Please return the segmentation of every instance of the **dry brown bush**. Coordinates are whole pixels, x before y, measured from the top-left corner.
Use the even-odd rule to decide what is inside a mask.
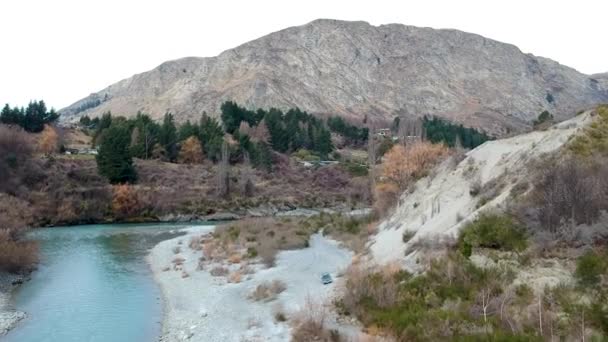
[[[383,268],[381,273],[377,273],[377,268],[372,269],[358,264],[352,264],[345,273],[346,284],[345,286],[342,301],[348,311],[358,316],[362,315],[360,303],[362,298],[371,298],[381,307],[388,307],[396,302],[398,293],[398,283],[393,275],[401,268],[389,265]],[[376,277],[381,275],[382,279]]]
[[[242,256],[239,254],[233,254],[228,258],[228,262],[230,262],[232,264],[237,264],[241,262]]]
[[[182,257],[178,257],[180,256],[176,257],[172,260],[172,262],[173,264],[178,265],[183,265],[183,264],[185,261],[186,260]]]
[[[193,236],[195,237],[191,237],[191,238],[188,245],[190,249],[197,250],[195,251],[200,251],[204,248],[203,247],[204,240],[202,236]]]
[[[608,211],[608,161],[602,158],[592,160],[571,156],[567,156],[542,161],[532,167],[537,170],[529,184],[535,185],[525,195],[523,199],[517,202],[511,209],[512,213],[529,228],[535,240],[538,251],[543,253],[555,251],[557,246],[578,247],[586,245],[593,245],[606,239],[605,230],[600,228],[606,221],[606,216],[601,213]]]
[[[225,276],[229,274],[229,270],[225,267],[221,266],[217,266],[212,269],[211,268],[210,274],[213,276],[219,277],[220,276]]]
[[[23,229],[31,224],[33,214],[29,204],[26,202],[16,197],[1,193],[0,194],[0,229]]]
[[[230,273],[230,275],[228,277],[228,282],[231,283],[240,283],[242,279],[242,274],[238,271],[237,271]]]
[[[315,301],[309,296],[306,299],[304,307],[301,311],[297,313],[294,322],[294,326],[292,332],[292,342],[307,342],[311,341],[332,342],[337,342],[346,341],[337,330],[332,330],[328,329],[326,322],[328,314],[327,310],[322,304]]]
[[[38,261],[38,243],[31,241],[19,241],[19,235],[16,231],[7,229],[0,229],[0,271],[4,271],[14,273],[18,273],[30,271]]]
[[[249,295],[249,298],[256,301],[271,301],[275,299],[281,293],[286,290],[287,287],[285,283],[279,280],[274,280],[270,282],[264,282],[258,285],[254,291]]]
[[[4,125],[0,125],[0,191],[14,191],[19,184],[22,178],[19,172],[25,165],[27,161],[31,156],[33,148],[30,140],[27,134],[22,130],[16,127],[9,127]]]
[[[270,136],[265,120],[262,120],[259,124],[250,130],[250,136],[252,141],[255,142],[268,142],[270,138]]]
[[[401,193],[396,185],[389,183],[378,183],[375,188],[375,199],[373,208],[375,213],[378,217],[385,217],[393,206],[396,204]]]

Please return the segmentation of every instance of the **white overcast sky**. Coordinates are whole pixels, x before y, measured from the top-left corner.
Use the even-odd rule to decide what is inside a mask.
[[[516,45],[523,51],[550,58],[588,74],[608,71],[608,0],[581,0],[573,1],[551,0],[438,0],[362,1],[302,0],[298,1],[278,0],[178,0],[166,1],[144,0],[0,0],[0,104],[25,105],[30,99],[44,99],[49,105],[58,109],[124,78],[150,69],[167,60],[188,56],[214,56],[222,51],[269,33],[290,26],[301,25],[318,18],[368,21],[375,25],[394,23],[437,28],[454,28]]]

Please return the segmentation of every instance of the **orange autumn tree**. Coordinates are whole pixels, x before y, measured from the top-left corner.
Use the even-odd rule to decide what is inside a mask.
[[[178,160],[180,163],[193,164],[198,164],[202,163],[204,157],[202,148],[200,140],[196,136],[191,136],[182,143],[180,151],[178,156]]]
[[[45,125],[40,137],[39,144],[39,148],[41,152],[47,154],[51,154],[57,152],[59,148],[59,137],[55,129],[49,125]]]
[[[442,144],[433,144],[429,142],[420,141],[404,146],[400,144],[394,146],[384,155],[380,175],[380,181],[375,189],[376,195],[376,208],[380,215],[385,213],[397,200],[401,193],[405,191],[410,184],[420,178],[425,176],[428,171],[448,154],[448,148]]]
[[[131,186],[127,184],[121,184],[113,186],[112,210],[118,218],[127,218],[135,216],[140,210],[140,202],[139,197],[135,189]]]
[[[383,161],[381,174],[383,181],[396,185],[400,191],[404,191],[411,182],[424,176],[428,170],[438,162],[443,157],[447,155],[448,149],[442,144],[433,144],[429,142],[416,142],[405,147],[399,144],[392,147],[386,154]]]

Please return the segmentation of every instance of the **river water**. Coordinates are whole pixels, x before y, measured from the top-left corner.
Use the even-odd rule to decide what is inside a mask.
[[[32,279],[19,288],[15,300],[17,309],[28,313],[27,318],[0,340],[8,342],[110,342],[120,342],[157,341],[160,334],[162,315],[162,306],[160,291],[154,281],[146,260],[149,249],[157,243],[178,235],[178,229],[186,226],[177,224],[134,224],[130,225],[94,225],[63,227],[36,230],[31,233],[31,238],[40,241],[41,263],[38,270],[32,274]]]

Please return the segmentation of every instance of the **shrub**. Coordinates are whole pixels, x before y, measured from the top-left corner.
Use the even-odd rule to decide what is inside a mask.
[[[396,204],[400,194],[399,188],[395,185],[391,183],[380,183],[376,185],[374,190],[375,194],[375,200],[373,205],[374,213],[379,217],[385,217],[391,209]]]
[[[36,242],[28,241],[17,241],[18,238],[15,233],[5,229],[6,230],[0,230],[0,271],[4,271],[12,273],[18,273],[27,272],[33,269],[34,265],[38,262],[38,246]]]
[[[460,234],[458,242],[459,248],[463,255],[467,255],[469,246],[473,248],[477,247],[506,250],[509,251],[521,251],[525,249],[527,245],[527,240],[525,232],[509,216],[496,214],[483,214],[473,222],[464,227]]]
[[[133,217],[139,214],[141,207],[140,200],[137,192],[134,187],[127,184],[117,185],[113,187],[112,210],[117,218],[122,219]]]
[[[580,156],[588,157],[595,154],[604,155],[604,156],[608,155],[608,105],[598,106],[596,110],[598,116],[593,123],[586,128],[583,133],[572,140],[568,147],[573,154]]]
[[[9,190],[9,183],[11,180],[11,175],[17,173],[17,168],[24,166],[25,163],[31,156],[33,149],[26,133],[20,129],[3,125],[0,125],[0,191],[4,191]]]
[[[217,266],[212,269],[211,268],[210,274],[217,277],[220,276],[225,276],[229,274],[229,270],[225,267],[219,266]]]
[[[306,161],[317,162],[321,159],[317,156],[312,154],[309,150],[303,148],[293,153],[293,156],[301,160]]]
[[[588,162],[575,157],[567,157],[566,159],[550,160],[540,165],[540,173],[532,183],[536,185],[529,195],[535,209],[535,215],[542,229],[554,232],[561,226],[563,222],[572,220],[576,223],[592,224],[599,216],[601,211],[608,209],[608,183],[605,179],[605,175],[608,170],[605,163],[599,158],[594,162]]]
[[[271,282],[264,282],[258,285],[254,291],[249,295],[249,298],[255,301],[271,301],[275,299],[281,293],[286,290],[287,287],[285,283],[279,280],[274,280]]]
[[[539,115],[535,121],[533,123],[534,127],[545,126],[543,125],[550,124],[553,120],[553,115],[548,112],[546,110],[539,114]],[[550,98],[553,99],[553,97]]]
[[[258,256],[258,252],[256,248],[254,247],[248,247],[247,250],[246,257],[251,259],[252,258],[256,258]]]
[[[413,231],[406,231],[403,233],[402,240],[405,244],[406,243],[410,241],[414,236],[417,233]]]
[[[292,331],[292,337],[291,341],[296,342],[307,342],[311,341],[332,342],[341,342],[343,340],[338,331],[334,330],[328,329],[326,322],[328,314],[326,309],[323,305],[312,300],[312,298],[308,297],[304,307],[296,316],[295,326]]]
[[[593,251],[589,251],[578,258],[576,267],[575,276],[581,286],[595,286],[600,282],[602,277],[608,272],[608,263],[605,256],[599,254]]]
[[[287,318],[284,312],[280,311],[276,311],[278,312],[275,312],[274,317],[276,322],[283,322],[287,321]]]
[[[362,164],[354,162],[344,162],[346,163],[342,163],[342,165],[348,172],[351,176],[356,177],[364,177],[368,176],[369,172],[367,165]]]
[[[228,282],[233,283],[240,283],[242,279],[242,275],[240,271],[238,271],[231,273],[228,277]]]

